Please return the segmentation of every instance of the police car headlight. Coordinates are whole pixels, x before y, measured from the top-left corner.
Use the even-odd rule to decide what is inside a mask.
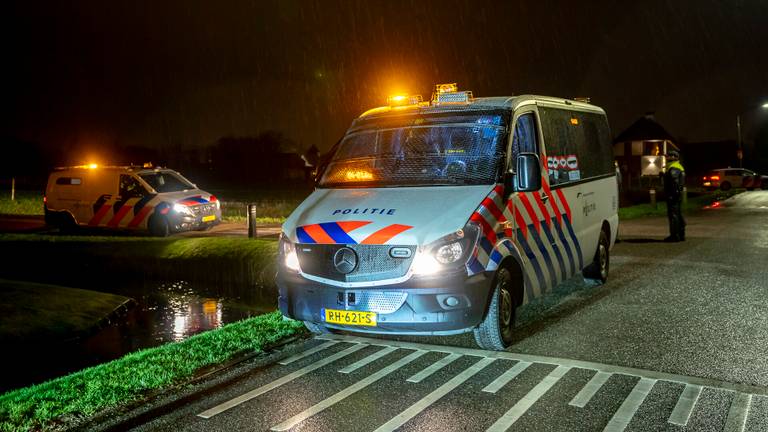
[[[280,239],[279,245],[280,257],[284,266],[289,269],[293,271],[299,271],[300,267],[299,262],[294,243],[289,240],[285,234],[281,234]]]
[[[429,275],[437,273],[442,270],[455,269],[461,266],[465,265],[478,240],[480,232],[480,226],[470,221],[465,227],[438,240],[432,243],[423,249],[417,252],[412,265],[412,272],[416,275]]]
[[[440,246],[437,250],[435,254],[435,258],[439,263],[444,264],[451,264],[457,262],[461,258],[463,253],[463,249],[462,245],[460,241],[457,241],[446,245]]]
[[[192,213],[188,206],[181,204],[174,204],[173,208],[174,212],[182,214],[192,214]]]

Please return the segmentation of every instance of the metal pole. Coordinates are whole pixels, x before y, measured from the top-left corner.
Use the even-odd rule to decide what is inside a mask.
[[[256,204],[248,204],[247,209],[247,214],[248,236],[250,238],[257,238],[256,214],[257,216],[256,209]]]
[[[12,177],[11,197],[11,201],[14,201],[15,199],[15,177]]]
[[[739,157],[739,167],[743,169],[743,155],[742,138],[741,127],[740,114],[737,114],[736,119],[737,126],[738,146],[739,151],[741,155],[741,157]]]

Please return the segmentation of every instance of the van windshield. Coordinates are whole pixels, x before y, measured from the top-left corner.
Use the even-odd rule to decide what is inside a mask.
[[[159,171],[161,172],[141,173],[138,175],[158,193],[184,191],[183,190],[195,189],[195,186],[182,176],[174,172],[168,171]]]
[[[359,128],[353,127],[350,132],[339,144],[319,183],[319,187],[372,187],[492,184],[496,182],[500,166],[503,162],[507,131],[507,114],[502,111],[471,111],[423,115],[414,115],[365,120]]]

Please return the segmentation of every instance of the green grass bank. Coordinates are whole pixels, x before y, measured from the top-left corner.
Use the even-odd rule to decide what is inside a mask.
[[[643,217],[660,216],[666,216],[667,208],[665,201],[658,201],[656,208],[649,203],[619,208],[618,212],[620,220],[629,220]],[[694,196],[691,195],[683,207],[683,211],[688,213],[697,211],[717,201],[721,201],[744,191],[733,190],[727,191],[717,191],[709,192]]]
[[[257,353],[287,337],[304,332],[301,322],[283,319],[278,311],[245,320],[194,336],[186,340],[136,352],[114,361],[86,369],[76,373],[33,386],[8,392],[0,396],[0,430],[5,432],[50,429],[90,417],[104,410],[128,404],[148,396],[154,391],[180,383],[194,377],[196,372],[203,368],[222,363],[242,353]]]

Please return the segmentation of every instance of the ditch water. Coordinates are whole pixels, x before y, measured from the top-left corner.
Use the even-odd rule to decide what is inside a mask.
[[[9,350],[4,362],[14,373],[6,374],[0,382],[0,392],[37,383],[117,358],[134,351],[184,339],[204,331],[219,328],[226,324],[275,310],[277,306],[277,296],[257,287],[236,286],[218,287],[179,280],[171,282],[135,282],[128,284],[107,284],[93,289],[129,297],[137,303],[113,322],[92,334],[72,340],[53,344],[41,341]]]

